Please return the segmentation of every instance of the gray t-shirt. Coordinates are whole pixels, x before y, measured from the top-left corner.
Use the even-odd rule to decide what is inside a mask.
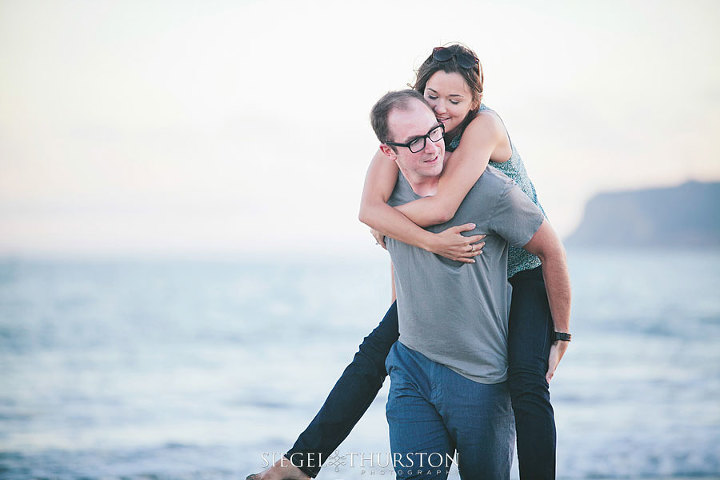
[[[475,258],[475,264],[456,262],[389,238],[386,243],[394,265],[400,333],[399,341],[408,347],[474,381],[489,384],[503,382],[507,376],[507,342],[508,316],[511,292],[507,277],[508,242],[514,246],[522,247],[531,239],[544,220],[542,212],[510,179],[492,167],[488,167],[462,202],[454,218],[447,223],[430,227],[430,231],[439,232],[453,226],[474,222],[477,228],[465,235],[486,234],[484,252]],[[389,202],[393,207],[419,198],[401,173]]]

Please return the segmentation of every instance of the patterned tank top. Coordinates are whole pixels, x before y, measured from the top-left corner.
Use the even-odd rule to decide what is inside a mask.
[[[502,172],[516,183],[526,195],[530,198],[533,203],[539,207],[545,217],[548,218],[537,198],[535,189],[527,173],[522,160],[508,134],[512,153],[509,160],[505,162],[491,162],[493,166]],[[533,269],[541,265],[540,259],[534,255],[521,248],[510,246],[508,257],[508,279],[520,271]],[[460,143],[462,132],[452,139],[448,147],[448,151],[454,151]],[[480,105],[480,111],[486,110],[498,114],[484,105]]]

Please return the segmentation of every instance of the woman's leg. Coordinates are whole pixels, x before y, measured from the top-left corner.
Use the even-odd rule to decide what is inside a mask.
[[[550,402],[549,386],[545,378],[550,347],[552,343],[553,325],[543,278],[541,266],[534,269],[519,272],[509,280],[513,288],[509,321],[508,347],[509,361],[509,372],[508,383],[515,417],[520,478],[524,480],[547,479],[555,479],[556,447],[556,434],[553,408]]]
[[[378,326],[364,339],[352,362],[348,365],[335,385],[318,413],[306,429],[298,438],[294,445],[284,456],[293,462],[289,467],[296,466],[305,474],[315,478],[323,463],[349,434],[375,398],[387,375],[385,361],[390,349],[398,338],[398,320],[396,303],[393,303]]]

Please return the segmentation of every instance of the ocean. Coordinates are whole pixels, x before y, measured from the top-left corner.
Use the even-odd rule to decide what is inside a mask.
[[[364,336],[376,326],[390,303],[389,262],[380,255],[369,258],[204,260],[35,260],[7,258],[0,260],[0,479],[243,479],[286,451],[316,412]],[[572,343],[550,387],[558,429],[558,479],[620,478],[633,479],[720,478],[720,251],[665,251],[569,250],[573,288]],[[390,451],[384,410],[388,381],[376,400],[318,479],[392,479],[392,470],[381,466]]]

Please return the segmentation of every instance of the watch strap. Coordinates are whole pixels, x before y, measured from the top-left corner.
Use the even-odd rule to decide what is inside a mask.
[[[555,331],[554,334],[554,341],[565,341],[570,342],[572,338],[572,336],[570,333],[560,332]]]

